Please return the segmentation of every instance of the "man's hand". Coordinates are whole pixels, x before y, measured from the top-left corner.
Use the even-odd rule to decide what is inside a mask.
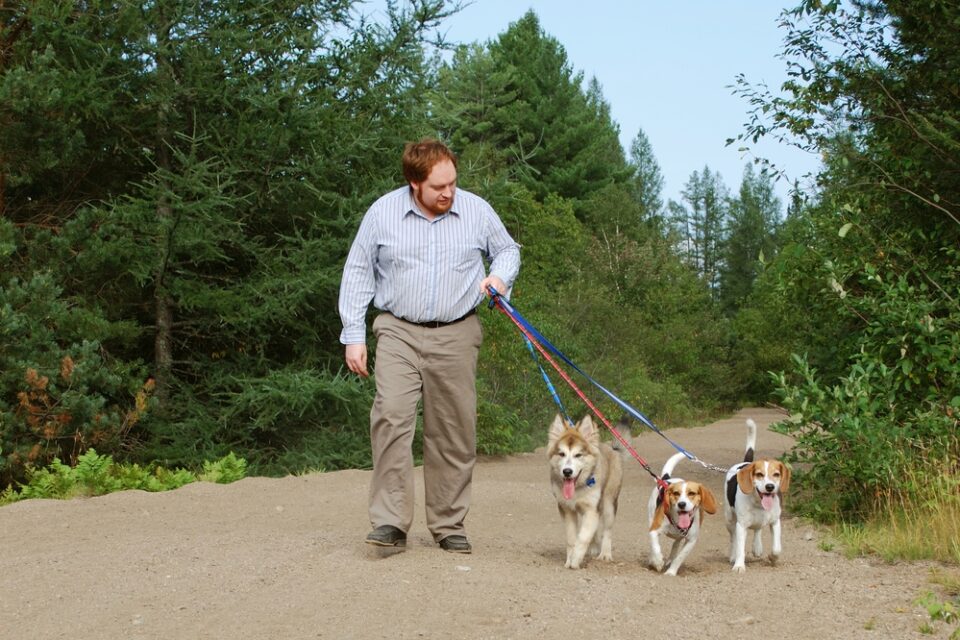
[[[348,369],[353,372],[363,377],[368,377],[369,375],[367,368],[367,349],[366,344],[361,343],[359,344],[348,344],[345,348],[345,358]]]
[[[480,288],[483,293],[489,297],[490,293],[487,286],[491,286],[501,295],[506,295],[507,291],[507,287],[499,277],[491,275],[485,278],[480,284]]]

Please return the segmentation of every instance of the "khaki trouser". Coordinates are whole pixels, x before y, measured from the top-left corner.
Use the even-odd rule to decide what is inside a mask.
[[[414,481],[412,447],[415,432],[418,402],[423,402],[423,470],[426,524],[436,542],[452,534],[465,535],[463,523],[469,509],[473,468],[476,457],[476,365],[483,332],[477,314],[453,324],[435,328],[420,327],[383,312],[373,321],[373,332],[377,340],[375,358],[376,396],[370,413],[370,430],[374,469],[369,494],[369,518],[372,526],[393,525],[406,532],[411,528],[414,514]]]

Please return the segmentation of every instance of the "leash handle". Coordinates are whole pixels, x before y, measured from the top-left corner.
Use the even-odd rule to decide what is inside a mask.
[[[491,285],[487,285],[487,289],[489,294],[490,299],[487,306],[489,309],[493,309],[497,305],[497,301],[500,297],[500,293]]]

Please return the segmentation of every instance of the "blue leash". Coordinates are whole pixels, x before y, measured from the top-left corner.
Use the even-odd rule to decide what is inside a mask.
[[[487,287],[492,295],[488,307],[499,306],[501,310],[533,336],[536,340],[606,395],[625,411],[665,440],[679,452],[684,454],[689,460],[709,469],[725,473],[728,469],[704,462],[665,435],[652,421],[639,411],[607,389],[582,370],[561,351],[556,347],[531,324],[493,287]],[[538,362],[542,374],[555,400],[559,405],[564,416],[570,421],[563,409],[555,390],[547,375]],[[528,338],[524,336],[528,348],[533,352],[533,346]]]
[[[525,343],[540,371],[542,377],[547,387],[559,409],[560,412],[568,424],[573,425],[574,423],[566,411],[562,402],[551,380],[538,359],[534,346],[528,338],[524,336]]]

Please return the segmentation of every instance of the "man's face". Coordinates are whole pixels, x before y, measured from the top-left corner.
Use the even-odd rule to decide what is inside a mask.
[[[410,183],[413,190],[415,199],[423,212],[431,217],[439,216],[449,211],[452,205],[456,186],[457,172],[452,162],[448,160],[443,160],[434,166],[424,181],[419,183]]]

